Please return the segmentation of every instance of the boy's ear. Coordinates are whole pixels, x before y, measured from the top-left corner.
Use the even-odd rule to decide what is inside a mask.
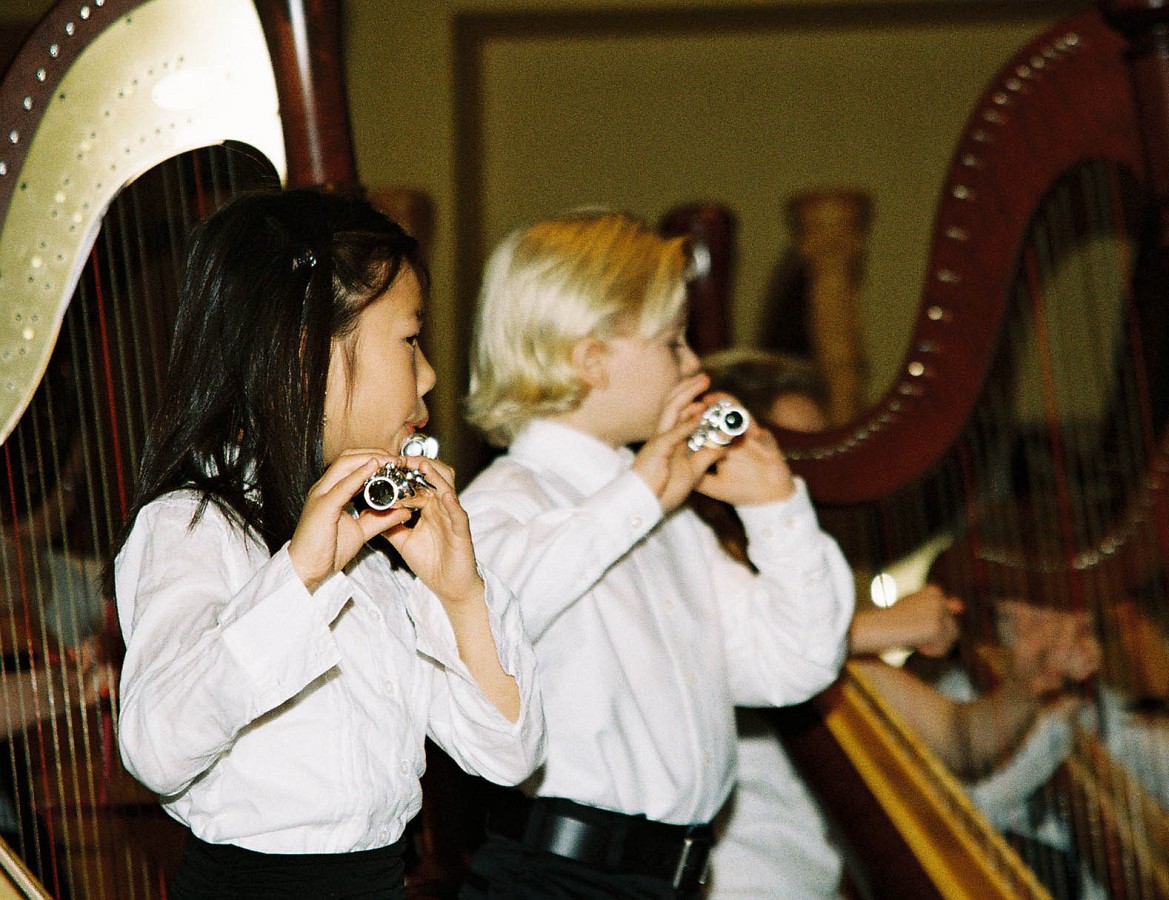
[[[585,384],[590,388],[605,387],[608,381],[607,360],[607,349],[604,342],[592,336],[588,336],[579,340],[573,345],[570,357],[573,368]]]

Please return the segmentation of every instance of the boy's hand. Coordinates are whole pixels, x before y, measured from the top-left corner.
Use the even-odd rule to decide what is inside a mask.
[[[752,419],[747,431],[728,446],[726,456],[698,482],[696,489],[704,495],[736,505],[756,505],[788,499],[796,492],[794,478],[772,432]],[[721,397],[705,397],[706,406]]]
[[[658,434],[646,441],[634,459],[632,470],[642,478],[658,498],[664,513],[669,513],[682,503],[711,466],[726,456],[727,448],[708,445],[695,452],[688,450],[687,439],[697,426],[707,405],[696,400],[709,386],[709,377],[701,373],[683,380],[667,399],[660,421]]]

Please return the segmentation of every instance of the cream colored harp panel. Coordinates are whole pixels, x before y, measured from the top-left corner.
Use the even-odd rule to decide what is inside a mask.
[[[74,0],[54,6],[16,57],[0,86],[0,496],[0,830],[6,849],[0,861],[10,883],[0,896],[72,898],[162,897],[179,850],[182,832],[121,766],[116,743],[117,698],[94,682],[104,660],[116,668],[120,643],[110,600],[102,591],[99,572],[128,504],[144,430],[160,385],[174,312],[176,275],[186,229],[234,191],[285,180],[285,144],[271,56],[256,8],[250,0]]]

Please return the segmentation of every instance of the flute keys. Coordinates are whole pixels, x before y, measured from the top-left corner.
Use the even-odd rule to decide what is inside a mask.
[[[709,444],[719,446],[726,446],[736,437],[746,432],[749,426],[750,418],[746,410],[738,405],[722,399],[710,406],[704,413],[698,426],[688,439],[688,448],[693,452]]]
[[[388,510],[405,498],[412,497],[421,489],[434,490],[433,485],[417,470],[389,463],[377,470],[365,483],[361,492],[354,499],[354,508],[366,508],[378,511]],[[400,451],[402,456],[436,459],[438,451],[438,440],[423,433],[413,433],[403,443]]]
[[[369,478],[365,483],[362,495],[368,508],[379,511],[383,511],[392,508],[401,498],[402,492],[399,485],[399,481],[380,468],[377,473]]]
[[[436,438],[420,433],[416,433],[409,436],[403,443],[401,450],[402,456],[418,456],[433,459],[437,458],[438,450],[438,442]]]

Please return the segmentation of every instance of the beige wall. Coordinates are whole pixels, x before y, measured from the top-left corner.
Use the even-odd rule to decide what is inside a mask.
[[[751,342],[760,331],[760,300],[770,268],[788,242],[781,211],[788,196],[812,187],[844,185],[865,190],[874,197],[868,275],[862,299],[864,334],[873,369],[869,394],[878,395],[900,361],[920,290],[937,192],[956,137],[988,79],[1014,50],[1058,18],[1092,5],[1087,0],[802,0],[541,0],[345,0],[350,105],[361,180],[373,191],[408,185],[425,191],[435,203],[434,288],[427,344],[441,379],[433,396],[434,426],[453,462],[478,459],[458,425],[457,400],[465,390],[465,337],[482,255],[507,229],[580,203],[605,203],[630,209],[653,220],[676,203],[702,199],[728,204],[740,222],[732,325],[736,341]],[[0,0],[2,19],[33,22],[49,6],[44,0]]]
[[[735,341],[750,342],[758,336],[765,279],[788,240],[781,207],[792,193],[827,185],[860,187],[875,200],[867,281],[862,298],[864,334],[873,369],[870,394],[879,394],[901,361],[922,282],[937,193],[958,133],[987,82],[1010,54],[1052,22],[1088,3],[898,2],[775,2],[763,5],[725,2],[519,3],[465,0],[389,4],[380,0],[349,0],[347,29],[350,98],[361,180],[373,189],[404,183],[431,193],[437,208],[430,346],[441,381],[435,393],[436,431],[451,440],[457,398],[465,389],[463,333],[473,305],[481,254],[513,226],[575,205],[600,202],[632,209],[652,220],[680,201],[711,200],[728,204],[739,220],[738,258],[732,324]]]

